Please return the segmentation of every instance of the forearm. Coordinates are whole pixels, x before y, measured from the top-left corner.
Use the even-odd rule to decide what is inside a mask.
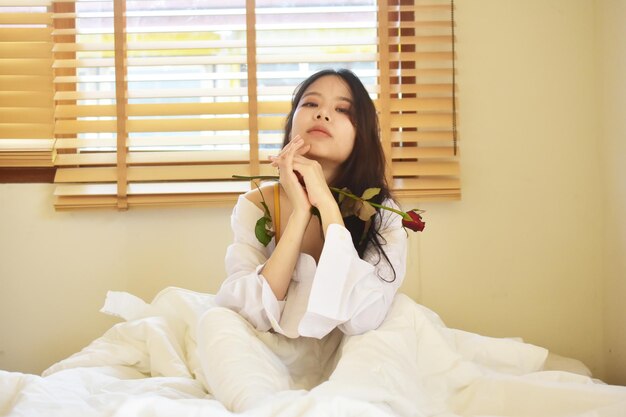
[[[275,249],[263,268],[263,274],[274,294],[279,301],[285,298],[300,252],[303,237],[310,218],[310,214],[293,213],[290,217],[283,233]]]

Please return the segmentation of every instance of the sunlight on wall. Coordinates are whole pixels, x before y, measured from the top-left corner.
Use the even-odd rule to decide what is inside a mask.
[[[624,77],[626,70],[626,49],[624,41],[626,37],[626,2],[617,0],[597,1],[596,24],[598,28],[597,45],[600,67],[598,88],[601,95],[600,105],[602,133],[602,165],[605,177],[604,185],[606,206],[605,213],[605,245],[604,258],[606,286],[605,291],[605,334],[607,361],[607,379],[613,383],[626,384],[626,305],[623,298],[626,293],[626,260],[623,255],[626,251],[626,221],[623,216],[626,211],[626,166],[624,162],[626,158],[626,120],[623,113],[626,108],[626,81]]]

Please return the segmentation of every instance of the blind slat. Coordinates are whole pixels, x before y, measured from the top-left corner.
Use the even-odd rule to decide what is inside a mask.
[[[165,147],[169,146],[190,147],[215,146],[218,145],[233,145],[248,144],[248,136],[235,132],[231,134],[219,134],[209,135],[195,134],[192,136],[160,136],[130,137],[127,142],[128,147]],[[115,148],[116,144],[115,138],[80,139],[66,138],[58,138],[55,143],[55,148],[59,150],[90,148]],[[281,143],[283,138],[276,134],[264,135],[260,135],[261,143]]]
[[[182,119],[155,119],[141,120],[133,119],[127,121],[127,128],[128,132],[151,132],[158,131],[165,132],[196,131],[217,130],[221,131],[234,130],[243,130],[247,129],[248,123],[247,119],[241,118],[204,118],[200,119],[194,118],[186,118]],[[58,134],[71,134],[95,132],[113,133],[116,132],[116,120],[92,120],[88,121],[76,120],[58,120],[54,131]]]
[[[169,183],[133,183],[129,184],[129,195],[185,194],[189,193],[196,194],[242,193],[250,190],[249,182],[235,181],[221,181],[219,182],[191,182]],[[55,196],[64,197],[107,196],[116,196],[115,184],[62,184],[57,187],[54,193]]]
[[[11,91],[32,92],[38,92],[50,90],[52,76],[38,75],[0,75],[0,91],[5,92]]]
[[[404,52],[400,53],[390,53],[390,59],[396,61],[431,61],[435,62],[440,61],[451,61],[453,58],[452,52]]]
[[[23,138],[27,139],[34,138],[40,138],[44,139],[53,137],[53,125],[48,121],[48,123],[31,123],[33,122],[25,123],[0,123],[0,138]]]
[[[444,93],[451,93],[453,90],[453,84],[425,84],[417,83],[415,84],[404,84],[400,85],[392,84],[391,86],[391,90],[393,94],[421,94]]]
[[[236,48],[245,48],[247,43],[243,40],[209,40],[205,41],[174,41],[128,42],[128,51],[149,51],[182,50],[186,49],[197,50],[215,49]],[[329,43],[324,39],[314,38],[312,39],[297,39],[261,40],[257,43],[257,47],[262,48],[325,46]],[[54,46],[53,52],[113,51],[113,47],[112,43],[102,42],[95,42],[75,44],[77,43],[58,44]],[[377,43],[375,38],[360,37],[358,38],[347,38],[339,39],[333,43],[339,46],[346,45],[371,45]],[[445,37],[416,37],[415,42],[428,43],[446,43]],[[448,39],[448,44],[452,41]]]
[[[406,161],[397,161],[393,163],[392,169],[393,175],[397,177],[404,176],[459,176],[459,166],[457,162],[428,162]]]
[[[401,23],[397,22],[392,22],[390,25],[391,28],[413,29],[420,28],[447,28],[451,26],[449,21],[436,20],[430,21],[424,20],[422,21],[402,21]]]
[[[45,27],[37,28],[27,28],[17,27],[13,28],[5,27],[0,27],[0,38],[4,42],[47,42],[51,41],[51,36],[52,32],[50,28]]]
[[[189,65],[213,65],[236,64],[246,64],[246,57],[243,55],[229,55],[225,56],[215,56],[155,57],[137,58],[129,57],[127,61],[129,66],[167,66],[174,65],[178,66]],[[316,55],[316,56],[297,54],[269,55],[267,56],[261,55],[257,58],[260,64],[282,63],[298,63],[305,61],[319,63],[342,62],[359,62],[376,60],[377,56],[375,53],[362,53],[340,54],[336,54]],[[96,68],[113,67],[113,59],[107,58],[87,58],[83,59],[64,59],[56,60],[52,68]],[[437,52],[437,56],[441,55]]]
[[[194,205],[201,204],[222,204],[231,206],[241,193],[249,191],[250,187],[248,182],[219,181],[221,182],[166,183],[130,183],[128,187],[128,203],[132,206]],[[67,185],[62,184],[57,186],[55,208],[61,210],[104,208],[117,208],[116,188],[114,184]]]
[[[52,44],[48,42],[36,42],[30,41],[28,42],[4,42],[0,43],[0,56],[2,56],[6,59],[49,59],[52,46]]]
[[[50,122],[53,116],[53,110],[49,107],[38,108],[36,107],[21,107],[23,108],[15,107],[0,107],[0,120],[4,120],[11,121],[11,123],[31,123],[44,124],[49,126],[52,132],[52,125]]]
[[[411,142],[415,143],[420,142],[426,142],[453,141],[454,136],[452,131],[433,132],[425,131],[405,131],[401,132],[395,131],[391,133],[391,138],[394,143],[405,142]]]
[[[453,147],[431,147],[422,146],[418,147],[391,147],[391,157],[396,160],[401,159],[408,159],[412,158],[417,159],[437,159],[453,157],[454,155],[454,151]]]
[[[207,163],[242,162],[248,162],[250,157],[248,151],[235,151],[214,150],[210,151],[180,151],[170,152],[166,151],[152,152],[129,152],[127,155],[127,164],[132,165],[163,164]],[[113,152],[101,152],[97,153],[60,154],[56,157],[55,162],[57,166],[90,165],[114,165],[116,161],[116,154]],[[266,161],[271,153],[270,151],[260,151],[260,159]]]
[[[20,91],[0,91],[0,107],[51,107],[53,102],[52,97],[52,92],[42,91],[44,92]]]
[[[3,58],[0,62],[0,75],[52,75],[52,70],[51,66],[53,60],[49,59],[24,58]],[[48,86],[51,91],[53,86]]]
[[[211,103],[193,103],[133,104],[127,106],[128,117],[153,116],[169,116],[204,115],[245,114],[247,110],[247,104],[244,102],[215,102]],[[115,115],[115,105],[58,105],[56,108],[56,116],[60,118],[93,117],[111,117]],[[273,103],[262,104],[263,112],[268,113],[274,112],[278,109],[284,109],[285,103]]]
[[[403,111],[451,111],[453,108],[453,103],[451,98],[404,98],[401,100],[393,100],[390,105],[390,110],[394,112]]]
[[[0,25],[49,25],[51,22],[51,16],[47,13],[28,13],[30,12],[21,13],[17,12],[13,13],[7,12],[0,13]]]
[[[190,97],[245,97],[247,92],[246,88],[211,88],[207,89],[178,89],[166,90],[158,89],[130,90],[128,93],[128,99],[165,98]],[[65,91],[58,92],[54,95],[56,100],[92,100],[113,99],[115,96],[115,91],[91,91],[85,92]]]
[[[151,167],[133,166],[127,168],[128,181],[173,181],[204,180],[215,179],[228,180],[232,179],[232,175],[251,176],[250,165],[246,164],[223,164],[171,166],[157,166]],[[108,182],[116,181],[117,176],[115,167],[91,167],[87,168],[58,168],[55,178],[55,182],[61,183],[65,182],[74,183]],[[260,175],[277,175],[276,169],[267,164],[261,164],[260,169]]]
[[[415,128],[444,128],[452,124],[452,114],[425,114],[421,113],[413,114],[397,114],[395,113],[391,115],[391,124],[392,128],[408,128],[406,127]]]

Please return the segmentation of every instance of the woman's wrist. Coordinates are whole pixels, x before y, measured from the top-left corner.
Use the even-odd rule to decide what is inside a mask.
[[[312,215],[311,214],[310,210],[294,210],[289,217],[289,224],[293,224],[302,228],[306,228],[309,222]]]
[[[323,230],[325,235],[330,224],[338,224],[342,226],[345,226],[341,213],[338,206],[333,200],[334,204],[330,205],[322,206],[318,208],[321,217]]]

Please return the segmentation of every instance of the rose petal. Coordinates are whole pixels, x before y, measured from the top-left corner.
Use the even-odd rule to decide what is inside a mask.
[[[404,219],[402,221],[403,226],[408,228],[414,231],[423,231],[425,227],[425,223],[419,214],[412,210],[406,213],[411,217],[411,221]]]

